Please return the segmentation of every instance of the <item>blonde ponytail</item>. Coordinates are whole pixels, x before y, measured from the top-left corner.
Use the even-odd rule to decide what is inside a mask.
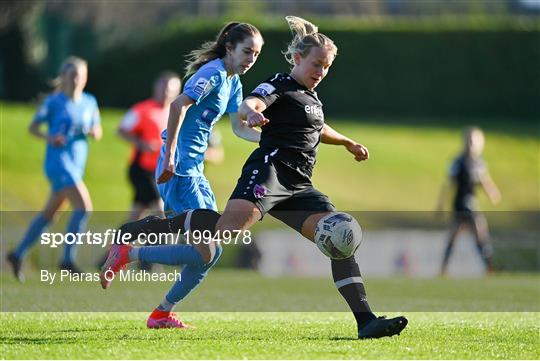
[[[294,36],[302,38],[306,35],[314,34],[318,32],[318,27],[315,25],[309,22],[304,19],[294,16],[286,16],[285,18]]]
[[[294,54],[297,53],[301,55],[301,57],[305,57],[310,53],[311,48],[316,47],[326,48],[334,52],[334,56],[337,55],[337,48],[333,41],[330,38],[323,34],[318,32],[318,27],[307,20],[294,16],[286,16],[285,18],[293,35],[293,38],[291,42],[283,53],[287,62],[294,66]]]
[[[57,77],[49,81],[49,85],[53,87],[55,92],[61,91],[62,86],[62,77],[65,73],[73,68],[83,67],[87,68],[88,66],[87,62],[85,59],[75,56],[70,56],[64,60],[60,67]]]

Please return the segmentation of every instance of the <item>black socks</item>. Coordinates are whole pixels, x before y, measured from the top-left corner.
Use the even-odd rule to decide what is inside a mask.
[[[212,210],[202,209],[190,210],[172,218],[162,218],[155,216],[150,216],[138,221],[125,224],[120,229],[123,234],[130,233],[132,242],[141,234],[146,234],[153,233],[157,234],[166,233],[184,233],[188,228],[191,232],[197,230],[201,232],[206,231],[214,232],[216,224],[220,217],[220,214]]]
[[[346,301],[351,309],[357,322],[359,328],[360,328],[376,317],[372,312],[367,301],[365,289],[358,265],[353,255],[352,257],[341,260],[332,259],[331,262],[333,279],[340,293]]]

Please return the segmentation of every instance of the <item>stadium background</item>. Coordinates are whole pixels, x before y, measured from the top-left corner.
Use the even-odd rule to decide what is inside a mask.
[[[360,222],[369,229],[440,230],[434,237],[443,242],[445,222],[432,215],[439,187],[444,178],[449,162],[461,147],[461,127],[476,123],[487,131],[486,159],[503,195],[503,202],[494,208],[480,195],[481,205],[496,222],[491,222],[499,262],[507,269],[538,270],[540,250],[538,246],[539,173],[538,156],[540,73],[539,10],[532,2],[515,0],[459,2],[387,1],[376,2],[348,1],[325,2],[217,1],[162,2],[159,6],[145,2],[117,3],[54,1],[3,2],[0,67],[0,97],[2,101],[2,184],[0,188],[2,211],[12,212],[19,225],[5,228],[3,243],[17,239],[30,215],[16,212],[38,210],[44,200],[46,183],[41,171],[43,145],[26,134],[26,128],[38,103],[49,90],[48,83],[65,57],[73,53],[88,59],[90,73],[87,91],[95,94],[102,108],[105,133],[104,141],[92,145],[86,179],[97,211],[90,224],[100,224],[99,212],[112,211],[119,223],[129,206],[130,192],[125,175],[128,148],[114,133],[125,108],[149,95],[150,84],[157,73],[166,68],[182,73],[185,53],[215,36],[216,29],[231,19],[251,22],[260,28],[266,41],[261,58],[243,80],[245,93],[273,72],[289,69],[280,52],[290,37],[282,15],[294,13],[312,20],[339,45],[339,55],[328,77],[318,91],[325,104],[325,115],[332,125],[364,143],[373,151],[370,162],[357,166],[340,151],[323,145],[314,181],[343,210],[366,212]],[[224,135],[226,162],[219,166],[208,166],[207,173],[222,209],[238,175],[239,168],[253,146],[232,138],[225,118],[218,124]],[[49,266],[56,254],[44,249],[34,252],[34,262]],[[231,249],[220,265],[232,266],[239,250]],[[278,228],[275,222],[265,221],[255,229]],[[82,256],[88,265],[93,257],[83,251]],[[63,228],[62,219],[56,230]]]

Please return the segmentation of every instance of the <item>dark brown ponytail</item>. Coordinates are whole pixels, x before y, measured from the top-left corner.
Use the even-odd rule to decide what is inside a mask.
[[[225,57],[226,53],[226,47],[228,43],[233,46],[243,41],[248,37],[261,36],[260,32],[255,26],[246,23],[230,22],[221,29],[215,41],[206,42],[198,49],[194,50],[188,54],[187,61],[185,78],[187,78],[193,74],[202,66],[212,60]]]

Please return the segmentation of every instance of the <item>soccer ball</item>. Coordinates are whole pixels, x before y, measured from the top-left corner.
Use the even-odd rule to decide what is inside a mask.
[[[334,212],[320,219],[317,225],[315,232],[315,242],[321,252],[332,259],[343,259],[353,256],[360,245],[362,240],[362,231],[360,226],[356,220],[351,216],[345,213]]]

